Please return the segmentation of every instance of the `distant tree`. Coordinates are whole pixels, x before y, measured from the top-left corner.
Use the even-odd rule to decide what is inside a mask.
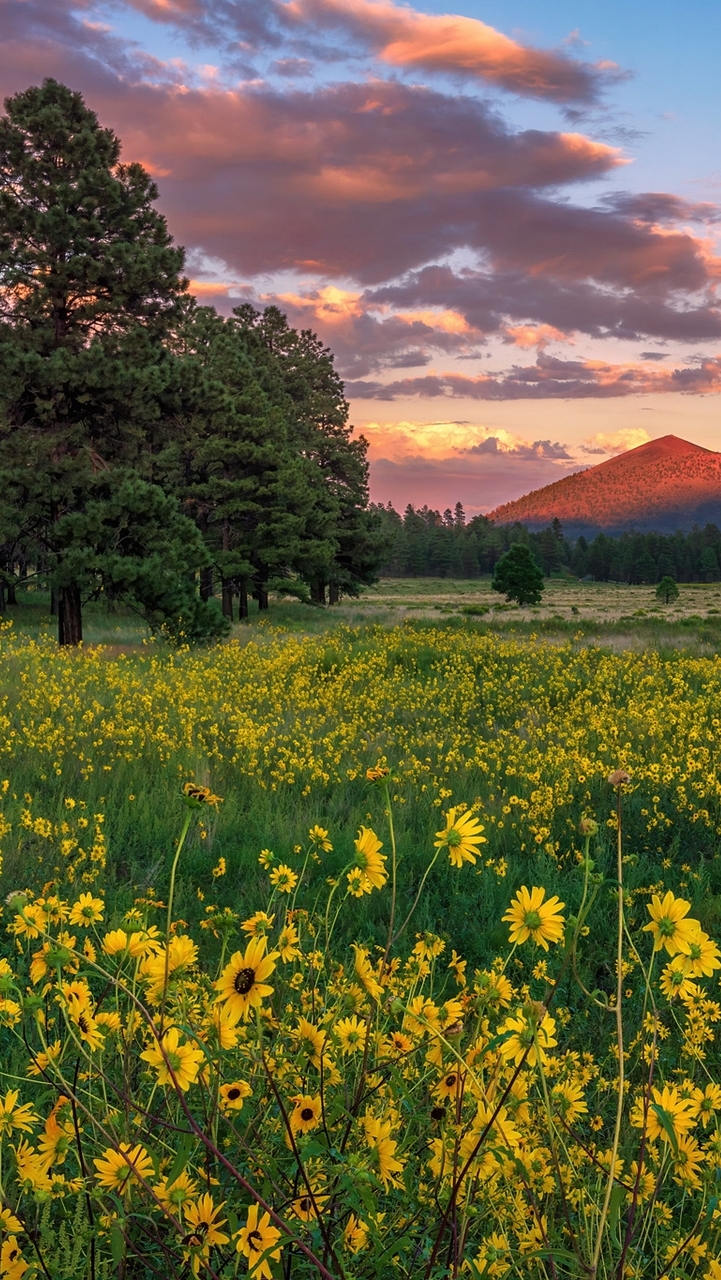
[[[715,551],[712,546],[705,546],[701,552],[699,560],[699,571],[704,581],[714,581],[718,578],[719,570],[719,562]]]
[[[640,583],[653,583],[656,579],[657,574],[656,563],[652,555],[648,551],[644,551],[634,563],[633,572],[634,579]]]
[[[508,601],[516,600],[519,605],[540,603],[542,597],[543,585],[543,574],[529,547],[521,543],[515,543],[496,565],[491,588],[506,595]]]
[[[679,590],[673,577],[669,575],[665,575],[660,581],[656,589],[656,597],[667,605],[679,598]]]

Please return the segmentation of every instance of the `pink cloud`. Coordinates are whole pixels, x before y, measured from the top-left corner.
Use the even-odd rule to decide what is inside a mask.
[[[668,393],[716,394],[721,392],[721,356],[700,361],[697,365],[672,369],[651,369],[647,365],[613,364],[598,360],[570,361],[539,354],[535,366],[516,366],[507,373],[470,376],[452,373],[425,375],[383,383],[359,382],[346,384],[346,394],[353,399],[390,400],[414,396],[489,400],[575,398],[610,398],[630,395]]]
[[[435,15],[380,0],[292,0],[279,8],[302,23],[335,24],[347,29],[355,39],[365,40],[380,59],[395,66],[468,74],[515,93],[560,102],[590,102],[596,99],[603,76],[598,70],[561,52],[540,50],[517,42],[477,19],[458,15]]]

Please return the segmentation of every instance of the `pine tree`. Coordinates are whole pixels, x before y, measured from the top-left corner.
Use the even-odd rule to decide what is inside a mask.
[[[496,564],[494,576],[491,584],[493,589],[506,595],[508,601],[516,601],[520,605],[539,603],[542,597],[543,585],[543,573],[529,547],[522,543],[514,543],[509,550]]]
[[[100,125],[79,94],[51,79],[5,100],[6,116],[0,119],[0,487],[5,524],[13,524],[13,535],[32,545],[37,562],[43,561],[58,597],[59,642],[78,643],[82,638],[82,602],[92,594],[130,592],[130,582],[144,580],[144,607],[150,607],[148,576],[140,561],[154,554],[143,536],[107,541],[110,515],[126,527],[120,504],[138,492],[131,475],[141,480],[174,393],[175,364],[163,340],[184,288],[182,250],[173,244],[163,217],[152,207],[158,191],[140,164],[121,164],[119,138]],[[179,513],[171,525],[185,546],[175,548],[189,573],[202,562],[203,552],[190,522],[182,524]],[[184,588],[187,614],[192,592],[188,578]],[[170,599],[160,583],[158,601]]]

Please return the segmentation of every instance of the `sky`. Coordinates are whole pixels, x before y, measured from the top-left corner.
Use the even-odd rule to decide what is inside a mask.
[[[671,433],[711,449],[721,448],[721,156],[719,152],[721,8],[714,0],[604,0],[604,4],[529,0],[426,0],[418,5],[381,0],[0,0],[0,94],[5,97],[52,75],[74,88],[123,141],[123,160],[141,161],[154,175],[171,232],[186,251],[191,290],[226,314],[239,302],[281,306],[294,326],[313,329],[332,350],[351,405],[351,421],[369,440],[372,498],[444,509],[460,500],[473,515],[653,438]]]

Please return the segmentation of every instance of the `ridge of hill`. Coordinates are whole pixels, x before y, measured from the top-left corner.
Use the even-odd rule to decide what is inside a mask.
[[[670,532],[680,529],[687,530],[695,523],[721,522],[721,454],[667,434],[589,468],[572,474],[510,502],[501,505],[487,515],[495,523],[521,522],[531,527],[545,527],[557,517],[568,531],[620,531],[631,528]]]

